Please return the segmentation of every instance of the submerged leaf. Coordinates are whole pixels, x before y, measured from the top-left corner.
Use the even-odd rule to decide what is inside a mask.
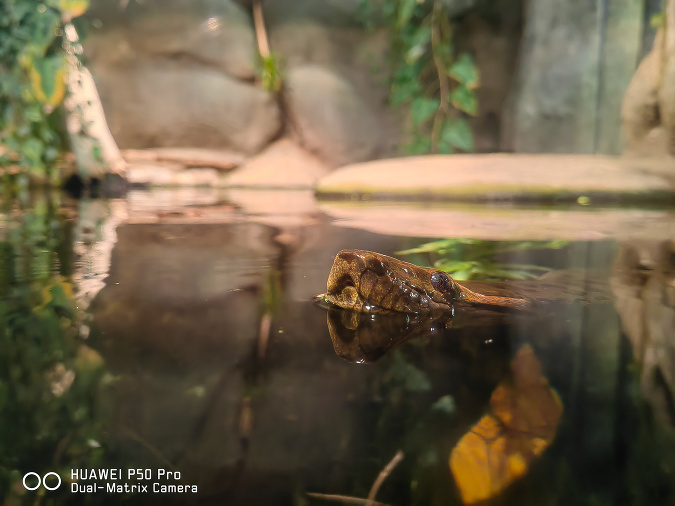
[[[451,395],[445,395],[437,400],[432,406],[432,410],[442,412],[447,414],[451,414],[455,411],[456,407],[454,399]]]
[[[546,379],[541,373],[541,367],[531,347],[526,345],[519,349],[511,364],[512,378],[499,384],[492,394],[490,401],[491,413],[483,416],[460,440],[451,452],[449,464],[465,504],[474,504],[498,495],[509,485],[526,474],[533,461],[539,457],[554,440],[563,410],[562,404],[556,392],[550,388]]]
[[[417,247],[395,252],[400,255],[406,255],[418,253],[432,253],[445,254],[452,251],[457,247],[461,245],[469,245],[474,244],[478,241],[474,239],[466,239],[463,238],[459,239],[443,239],[427,242]]]

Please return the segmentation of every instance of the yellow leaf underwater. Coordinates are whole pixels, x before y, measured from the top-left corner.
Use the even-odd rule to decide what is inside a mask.
[[[462,437],[450,454],[449,465],[465,504],[473,504],[497,495],[509,485],[526,474],[531,464],[553,442],[563,409],[559,397],[548,385],[548,381],[541,374],[541,367],[531,347],[527,344],[519,350],[511,363],[512,377],[510,381],[500,383],[493,392],[490,401],[491,413],[484,416]]]

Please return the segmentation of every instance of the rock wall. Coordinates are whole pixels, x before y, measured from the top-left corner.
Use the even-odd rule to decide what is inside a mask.
[[[98,0],[88,14],[93,27],[84,44],[90,67],[95,75],[113,135],[122,148],[167,147],[227,148],[247,154],[258,153],[282,136],[292,137],[298,144],[332,167],[401,153],[405,135],[404,114],[387,106],[389,66],[386,58],[390,43],[384,31],[365,31],[357,20],[358,0],[265,0],[264,14],[271,47],[279,59],[284,85],[284,101],[264,91],[259,83],[257,52],[250,2],[229,0],[130,0],[123,10],[118,0]],[[471,119],[477,152],[497,151],[618,154],[621,150],[620,113],[622,97],[653,30],[648,29],[656,0],[573,0],[569,2],[508,0],[495,3],[476,1],[451,14],[456,25],[457,49],[473,54],[482,76],[478,116]]]
[[[149,0],[141,5],[132,1],[121,11],[117,2],[98,2],[90,14],[95,29],[85,42],[86,55],[99,86],[102,100],[113,135],[122,148],[189,146],[231,148],[247,153],[257,152],[278,135],[282,127],[280,111],[273,97],[254,84],[256,53],[253,27],[250,17],[243,7],[231,1],[201,0],[197,2],[182,2],[178,0]]]
[[[521,152],[594,153],[618,154],[621,150],[620,114],[622,98],[643,51],[644,33],[649,26],[644,18],[645,5],[650,0],[601,0],[597,2],[578,0],[559,2],[552,0],[527,1],[525,20],[525,27],[516,79],[509,98],[502,135],[502,150]]]
[[[642,155],[658,155],[668,152],[671,156],[675,156],[675,1],[669,1],[664,11],[663,21],[657,33],[651,50],[642,60],[625,93],[622,108],[622,120],[627,153]]]
[[[141,4],[131,1],[123,11],[116,0],[106,0],[94,5],[88,15],[94,27],[86,43],[87,56],[99,85],[102,99],[113,135],[122,148],[185,146],[229,148],[249,154],[257,153],[281,135],[293,136],[299,144],[333,166],[390,155],[398,141],[398,122],[386,106],[387,82],[370,70],[373,62],[382,61],[387,48],[385,34],[365,32],[354,15],[359,2],[267,1],[263,6],[272,49],[279,56],[287,100],[282,114],[279,100],[262,89],[258,81],[258,57],[250,8],[230,0],[201,0],[190,2],[175,0],[148,0]]]

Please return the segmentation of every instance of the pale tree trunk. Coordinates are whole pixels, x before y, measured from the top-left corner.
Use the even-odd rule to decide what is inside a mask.
[[[88,69],[82,65],[78,56],[83,53],[76,28],[68,21],[65,25],[66,42],[65,47],[68,54],[69,69],[67,83],[69,93],[64,103],[67,114],[66,124],[79,174],[85,179],[102,177],[107,173],[114,173],[124,176],[126,172],[126,163],[108,127],[103,108],[92,76]]]

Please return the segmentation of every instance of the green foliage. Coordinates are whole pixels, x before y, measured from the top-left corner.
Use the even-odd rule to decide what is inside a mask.
[[[88,6],[88,0],[7,0],[0,3],[0,174],[5,178],[18,174],[20,184],[27,184],[28,177],[39,182],[58,182],[58,173],[54,165],[67,148],[61,108],[66,91],[66,79],[68,64],[63,44],[65,23],[73,17],[82,14]]]
[[[498,242],[473,239],[442,239],[423,244],[418,247],[396,252],[401,255],[428,254],[436,258],[433,263],[434,267],[449,273],[457,280],[486,279],[535,279],[550,269],[534,265],[502,264],[494,261],[495,256],[510,253],[535,249],[560,249],[568,243],[562,240],[544,241],[504,241]]]
[[[391,105],[407,108],[409,114],[410,140],[406,148],[412,154],[437,153],[452,153],[456,151],[474,151],[473,135],[465,116],[475,116],[478,112],[478,103],[475,90],[480,86],[479,73],[471,55],[467,53],[458,53],[453,44],[453,27],[446,12],[453,6],[446,0],[383,0],[376,2],[369,0],[361,0],[360,17],[366,26],[373,27],[380,19],[389,30],[391,40],[392,58],[396,65],[391,82],[390,101]]]

